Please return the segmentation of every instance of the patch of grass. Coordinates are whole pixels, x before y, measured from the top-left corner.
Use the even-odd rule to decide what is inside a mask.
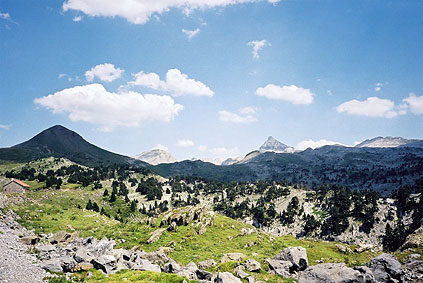
[[[174,283],[181,283],[185,281],[189,283],[199,282],[197,281],[189,280],[184,277],[178,276],[174,274],[161,273],[145,271],[137,271],[123,270],[118,272],[107,277],[102,273],[98,271],[93,271],[93,276],[85,282],[101,283],[102,282],[107,283],[134,282],[148,283],[151,282]]]

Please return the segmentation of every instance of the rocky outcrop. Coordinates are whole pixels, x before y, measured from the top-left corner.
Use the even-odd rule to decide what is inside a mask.
[[[227,253],[223,255],[221,259],[221,263],[225,263],[231,261],[235,261],[239,262],[245,258],[247,257],[242,253]]]
[[[212,267],[216,265],[216,262],[212,259],[207,259],[209,260],[202,261],[198,263],[199,268],[203,269],[207,269]]]
[[[290,272],[299,271],[305,270],[308,266],[308,260],[307,256],[306,249],[302,247],[288,247],[276,255],[273,259],[273,260],[278,261],[287,261],[291,263],[292,265],[290,268]]]
[[[243,265],[247,271],[254,272],[259,272],[261,269],[261,264],[257,261],[253,259],[248,259]]]
[[[405,243],[401,246],[400,250],[405,250],[411,248],[422,247],[423,245],[423,226],[419,228],[411,234],[407,236]]]
[[[166,230],[167,229],[161,228],[156,230],[151,234],[150,238],[147,241],[148,244],[153,243],[158,241],[162,235]]]
[[[404,271],[401,265],[396,258],[392,255],[384,253],[371,260],[370,264],[370,268],[373,273],[376,280],[380,282],[401,282],[402,278],[404,274]]]
[[[328,282],[333,283],[371,283],[376,282],[370,270],[369,270],[364,267],[356,269],[349,268],[343,263],[323,263],[308,268],[304,271],[300,272],[298,280],[299,283],[324,283]]]
[[[188,206],[178,209],[173,210],[166,213],[161,221],[160,226],[162,227],[168,225],[167,231],[177,231],[177,226],[185,226],[193,224],[198,234],[202,235],[206,232],[207,226],[211,226],[213,222],[214,218],[214,212],[208,211],[205,205],[198,206]]]

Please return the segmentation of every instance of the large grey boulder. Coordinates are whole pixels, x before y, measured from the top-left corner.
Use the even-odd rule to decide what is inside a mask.
[[[182,269],[182,268],[177,262],[172,259],[170,259],[168,263],[166,263],[163,267],[163,272],[168,273],[177,273],[181,271]]]
[[[212,280],[212,282],[217,283],[242,283],[242,281],[240,279],[236,277],[232,274],[228,272],[219,272],[217,273],[216,273]]]
[[[324,263],[309,267],[304,271],[300,272],[298,280],[299,283],[376,283],[375,279],[369,271],[364,268],[360,268],[360,270],[356,270],[348,267],[343,263]]]
[[[393,255],[384,253],[372,259],[370,263],[370,268],[373,273],[376,280],[380,282],[401,282],[404,271],[401,265],[398,261]]]
[[[76,263],[70,256],[65,256],[58,258],[59,261],[63,270],[63,272],[71,272],[74,267],[75,267]]]
[[[197,275],[198,280],[202,280],[211,281],[211,280],[213,276],[214,275],[210,272],[204,270],[198,269],[194,272],[196,272],[196,277]]]
[[[253,272],[257,272],[261,270],[261,264],[257,261],[253,259],[248,259],[244,264],[245,269],[248,271]]]
[[[95,269],[101,270],[105,273],[108,274],[112,272],[112,271],[116,266],[116,260],[114,256],[110,255],[102,255],[101,257],[95,258],[91,260],[91,265],[92,263]]]
[[[149,261],[144,259],[141,259],[137,261],[135,265],[133,265],[131,269],[134,270],[147,271],[151,271],[160,273],[161,271],[161,269],[159,265],[153,264]]]
[[[293,265],[290,261],[276,260],[270,259],[266,259],[267,264],[268,262],[269,269],[269,273],[280,275],[287,278],[291,276],[290,271],[292,269]]]
[[[290,272],[299,271],[305,270],[308,266],[308,260],[307,256],[306,249],[302,247],[289,247],[283,250],[274,257],[273,260],[288,261],[292,263],[292,267],[290,268]]]
[[[64,272],[63,271],[60,261],[57,259],[51,259],[53,260],[49,260],[43,261],[41,267],[46,270],[52,272],[56,273],[60,272]]]

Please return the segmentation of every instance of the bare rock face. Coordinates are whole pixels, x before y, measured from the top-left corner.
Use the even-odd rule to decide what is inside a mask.
[[[382,282],[401,282],[404,271],[401,265],[396,258],[392,255],[384,253],[371,260],[370,264],[370,268],[373,273],[376,280]]]
[[[423,246],[423,226],[419,228],[411,234],[407,236],[405,243],[402,245],[400,249],[403,250],[410,248],[414,248]]]
[[[328,282],[333,283],[377,283],[369,270],[364,269],[356,270],[348,267],[343,263],[325,263],[312,266],[308,268],[304,271],[300,272],[298,280],[299,283],[324,283]]]
[[[161,228],[156,230],[151,234],[151,235],[149,239],[147,241],[148,244],[156,242],[160,239],[161,235],[167,230],[163,228]]]
[[[195,228],[198,234],[203,234],[206,232],[207,226],[211,226],[213,222],[214,218],[214,213],[206,210],[206,206],[202,205],[197,206],[188,206],[178,209],[167,212],[164,216],[160,224],[161,227],[168,225],[168,231],[176,231],[178,226],[184,226],[192,224],[195,224]]]
[[[302,247],[288,247],[282,251],[273,258],[273,260],[286,261],[288,261],[292,263],[292,268],[291,266],[290,272],[296,271],[300,271],[305,270],[308,266],[308,260],[307,256],[306,249]]]
[[[217,283],[242,283],[242,281],[238,278],[236,277],[232,274],[228,272],[219,272],[213,277],[212,282]]]

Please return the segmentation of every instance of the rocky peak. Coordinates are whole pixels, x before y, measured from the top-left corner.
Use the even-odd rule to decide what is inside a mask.
[[[411,143],[417,142],[418,140],[409,139],[405,139],[401,137],[393,137],[391,136],[383,137],[380,136],[372,139],[368,139],[362,142],[354,147],[358,147],[362,148],[363,147],[380,148],[397,147],[405,145]]]
[[[260,147],[259,151],[262,152],[274,152],[278,153],[293,152],[294,150],[295,149],[282,143],[271,136],[269,136],[266,142]]]
[[[154,150],[147,151],[135,156],[134,158],[148,163],[152,165],[157,165],[163,163],[172,163],[177,161],[170,153],[164,150],[160,149],[152,149]]]

